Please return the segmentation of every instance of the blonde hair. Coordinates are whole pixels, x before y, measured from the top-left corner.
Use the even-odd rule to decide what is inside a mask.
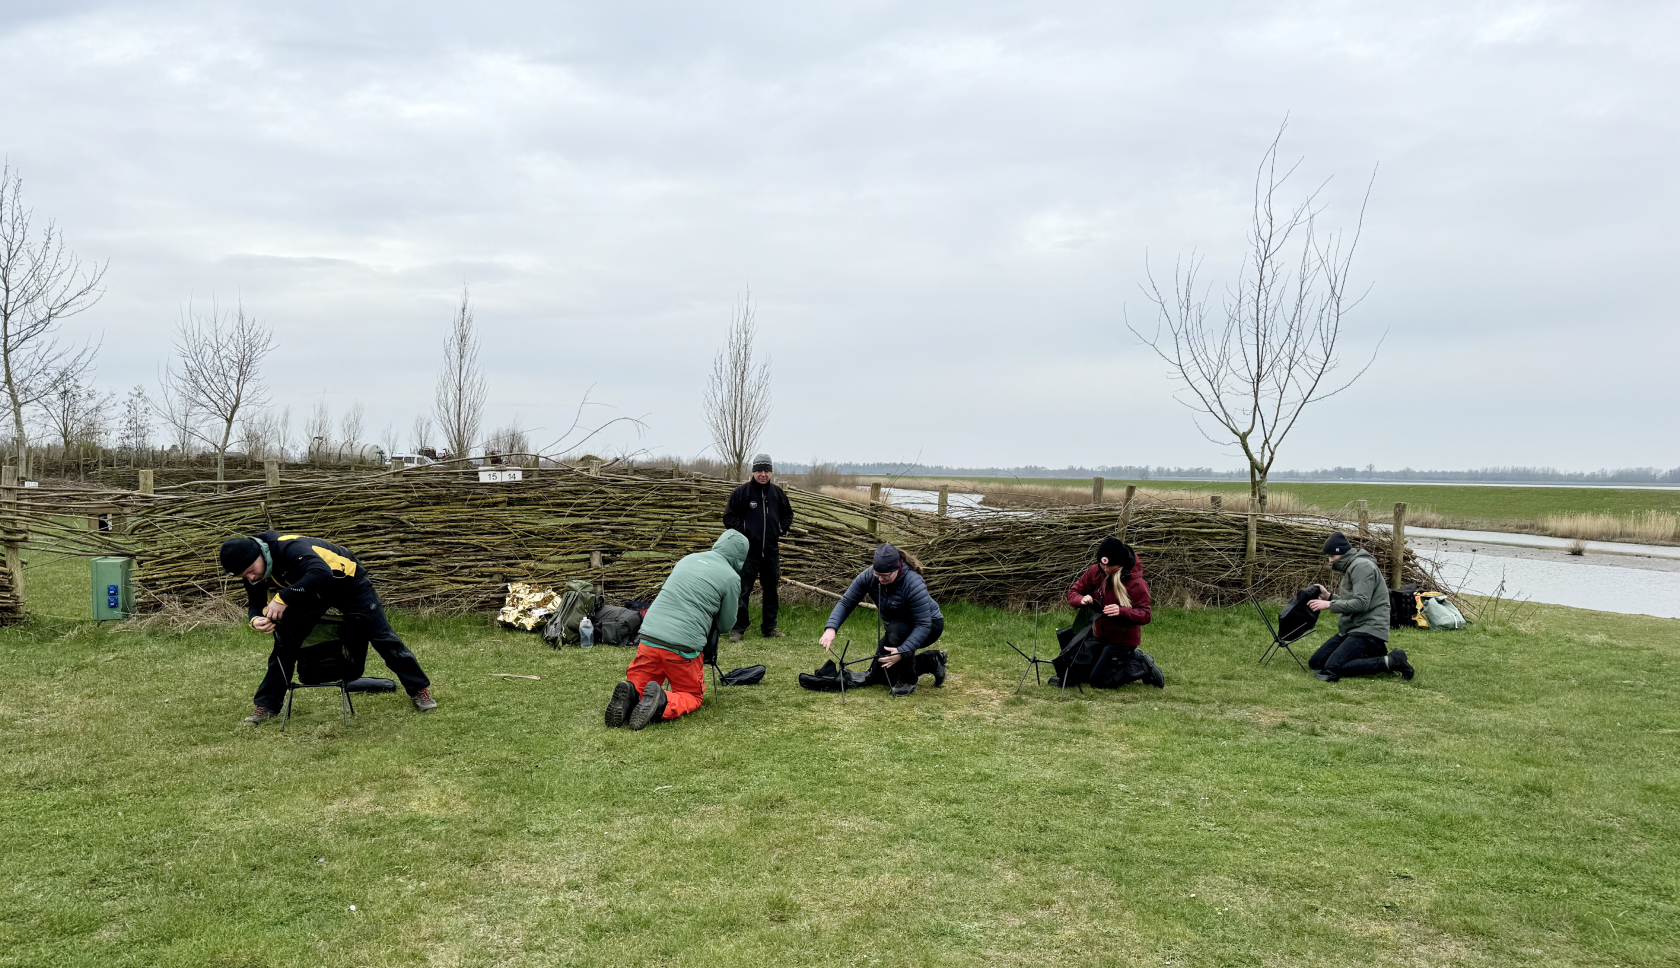
[[[1116,571],[1111,578],[1112,586],[1120,606],[1124,608],[1131,608],[1132,604],[1124,585],[1125,568]]]

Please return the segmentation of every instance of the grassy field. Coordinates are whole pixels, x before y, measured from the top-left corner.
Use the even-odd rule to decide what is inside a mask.
[[[1376,519],[1391,513],[1394,502],[1407,502],[1410,510],[1428,509],[1453,520],[1457,526],[1540,522],[1547,515],[1580,514],[1631,515],[1654,511],[1680,514],[1680,490],[1621,488],[1583,488],[1398,484],[1276,482],[1269,490],[1296,495],[1301,501],[1330,511],[1354,505],[1361,499],[1367,500]],[[1246,482],[1146,481],[1105,480],[1105,496],[1114,501],[1129,483],[1144,489],[1202,492],[1209,494],[1247,494]],[[1090,490],[1090,479],[1025,479],[967,478],[980,484],[1062,485]]]
[[[764,685],[724,690],[690,718],[637,733],[604,730],[600,708],[630,655],[618,649],[550,651],[534,636],[494,630],[483,617],[393,618],[434,679],[442,709],[419,717],[400,696],[365,697],[347,728],[326,695],[304,695],[289,732],[239,725],[265,658],[265,639],[239,628],[147,633],[50,617],[0,631],[0,833],[6,874],[0,896],[0,965],[364,966],[369,965],[1674,965],[1680,944],[1679,622],[1537,607],[1513,623],[1452,633],[1399,632],[1419,677],[1320,684],[1289,665],[1255,666],[1263,634],[1243,610],[1160,610],[1144,641],[1165,669],[1169,687],[1056,698],[1042,687],[1011,697],[1020,664],[1002,643],[1032,639],[1032,616],[961,606],[947,609],[951,681],[900,701],[870,689],[849,699],[798,690],[793,675],[817,665],[821,611],[799,606],[783,617],[791,639],[724,647],[724,665],[767,663]],[[32,571],[33,594],[62,616],[85,609],[85,565],[43,563]],[[495,672],[539,674],[541,681],[493,679]]]

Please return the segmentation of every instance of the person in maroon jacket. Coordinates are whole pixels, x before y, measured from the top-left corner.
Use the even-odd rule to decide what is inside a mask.
[[[1105,538],[1098,549],[1098,560],[1075,581],[1067,595],[1068,604],[1081,608],[1080,619],[1091,617],[1090,625],[1073,639],[1054,662],[1058,675],[1050,680],[1051,686],[1089,684],[1096,688],[1115,688],[1138,680],[1164,689],[1164,676],[1150,655],[1141,651],[1141,627],[1151,622],[1150,594],[1134,550],[1115,537]]]

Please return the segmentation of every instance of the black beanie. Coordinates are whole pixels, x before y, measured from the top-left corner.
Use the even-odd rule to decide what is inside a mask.
[[[1324,554],[1328,556],[1335,555],[1345,555],[1351,551],[1352,547],[1349,541],[1341,531],[1335,531],[1329,536],[1323,547]]]
[[[230,538],[222,544],[219,555],[220,564],[223,570],[232,574],[241,574],[262,556],[262,550],[256,539],[249,537]]]
[[[1135,558],[1130,549],[1118,537],[1110,536],[1103,539],[1099,547],[1097,556],[1100,561],[1107,559],[1106,563],[1111,566],[1117,565],[1128,566]]]
[[[873,570],[880,573],[888,573],[898,570],[902,564],[902,559],[898,550],[889,543],[883,543],[876,550],[873,557]]]

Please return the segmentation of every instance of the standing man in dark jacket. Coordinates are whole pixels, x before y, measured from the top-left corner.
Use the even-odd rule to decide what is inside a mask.
[[[329,608],[336,608],[344,617],[347,629],[364,636],[398,678],[420,713],[438,708],[429,691],[430,682],[413,654],[392,630],[364,566],[350,550],[329,541],[271,530],[254,537],[231,538],[221,546],[219,558],[222,569],[245,580],[251,628],[275,638],[266,673],[254,697],[255,712],[244,721],[255,726],[275,717],[284,700],[301,645]]]
[[[749,599],[755,579],[760,585],[763,597],[761,631],[766,638],[786,637],[777,626],[779,603],[779,539],[788,533],[793,517],[791,505],[784,490],[771,482],[773,465],[769,454],[758,454],[752,459],[750,479],[731,494],[723,515],[724,527],[745,534],[749,543],[748,557],[740,572],[741,587],[737,615],[730,637],[731,642],[740,642],[749,624]]]
[[[1403,649],[1389,651],[1390,617],[1389,590],[1374,557],[1362,549],[1355,549],[1340,531],[1331,534],[1323,549],[1333,569],[1344,576],[1333,598],[1323,585],[1319,585],[1320,597],[1307,603],[1313,611],[1330,610],[1338,615],[1338,632],[1324,643],[1307,663],[1322,681],[1333,682],[1343,677],[1395,673],[1412,680],[1414,672]]]
[[[871,566],[860,572],[831,613],[818,644],[829,651],[841,625],[866,596],[874,600],[884,628],[864,685],[887,683],[893,696],[907,696],[914,692],[921,673],[934,675],[934,687],[942,687],[946,675],[945,652],[928,648],[940,639],[944,626],[942,612],[929,593],[922,576],[908,566],[899,550],[885,542],[876,549]]]

